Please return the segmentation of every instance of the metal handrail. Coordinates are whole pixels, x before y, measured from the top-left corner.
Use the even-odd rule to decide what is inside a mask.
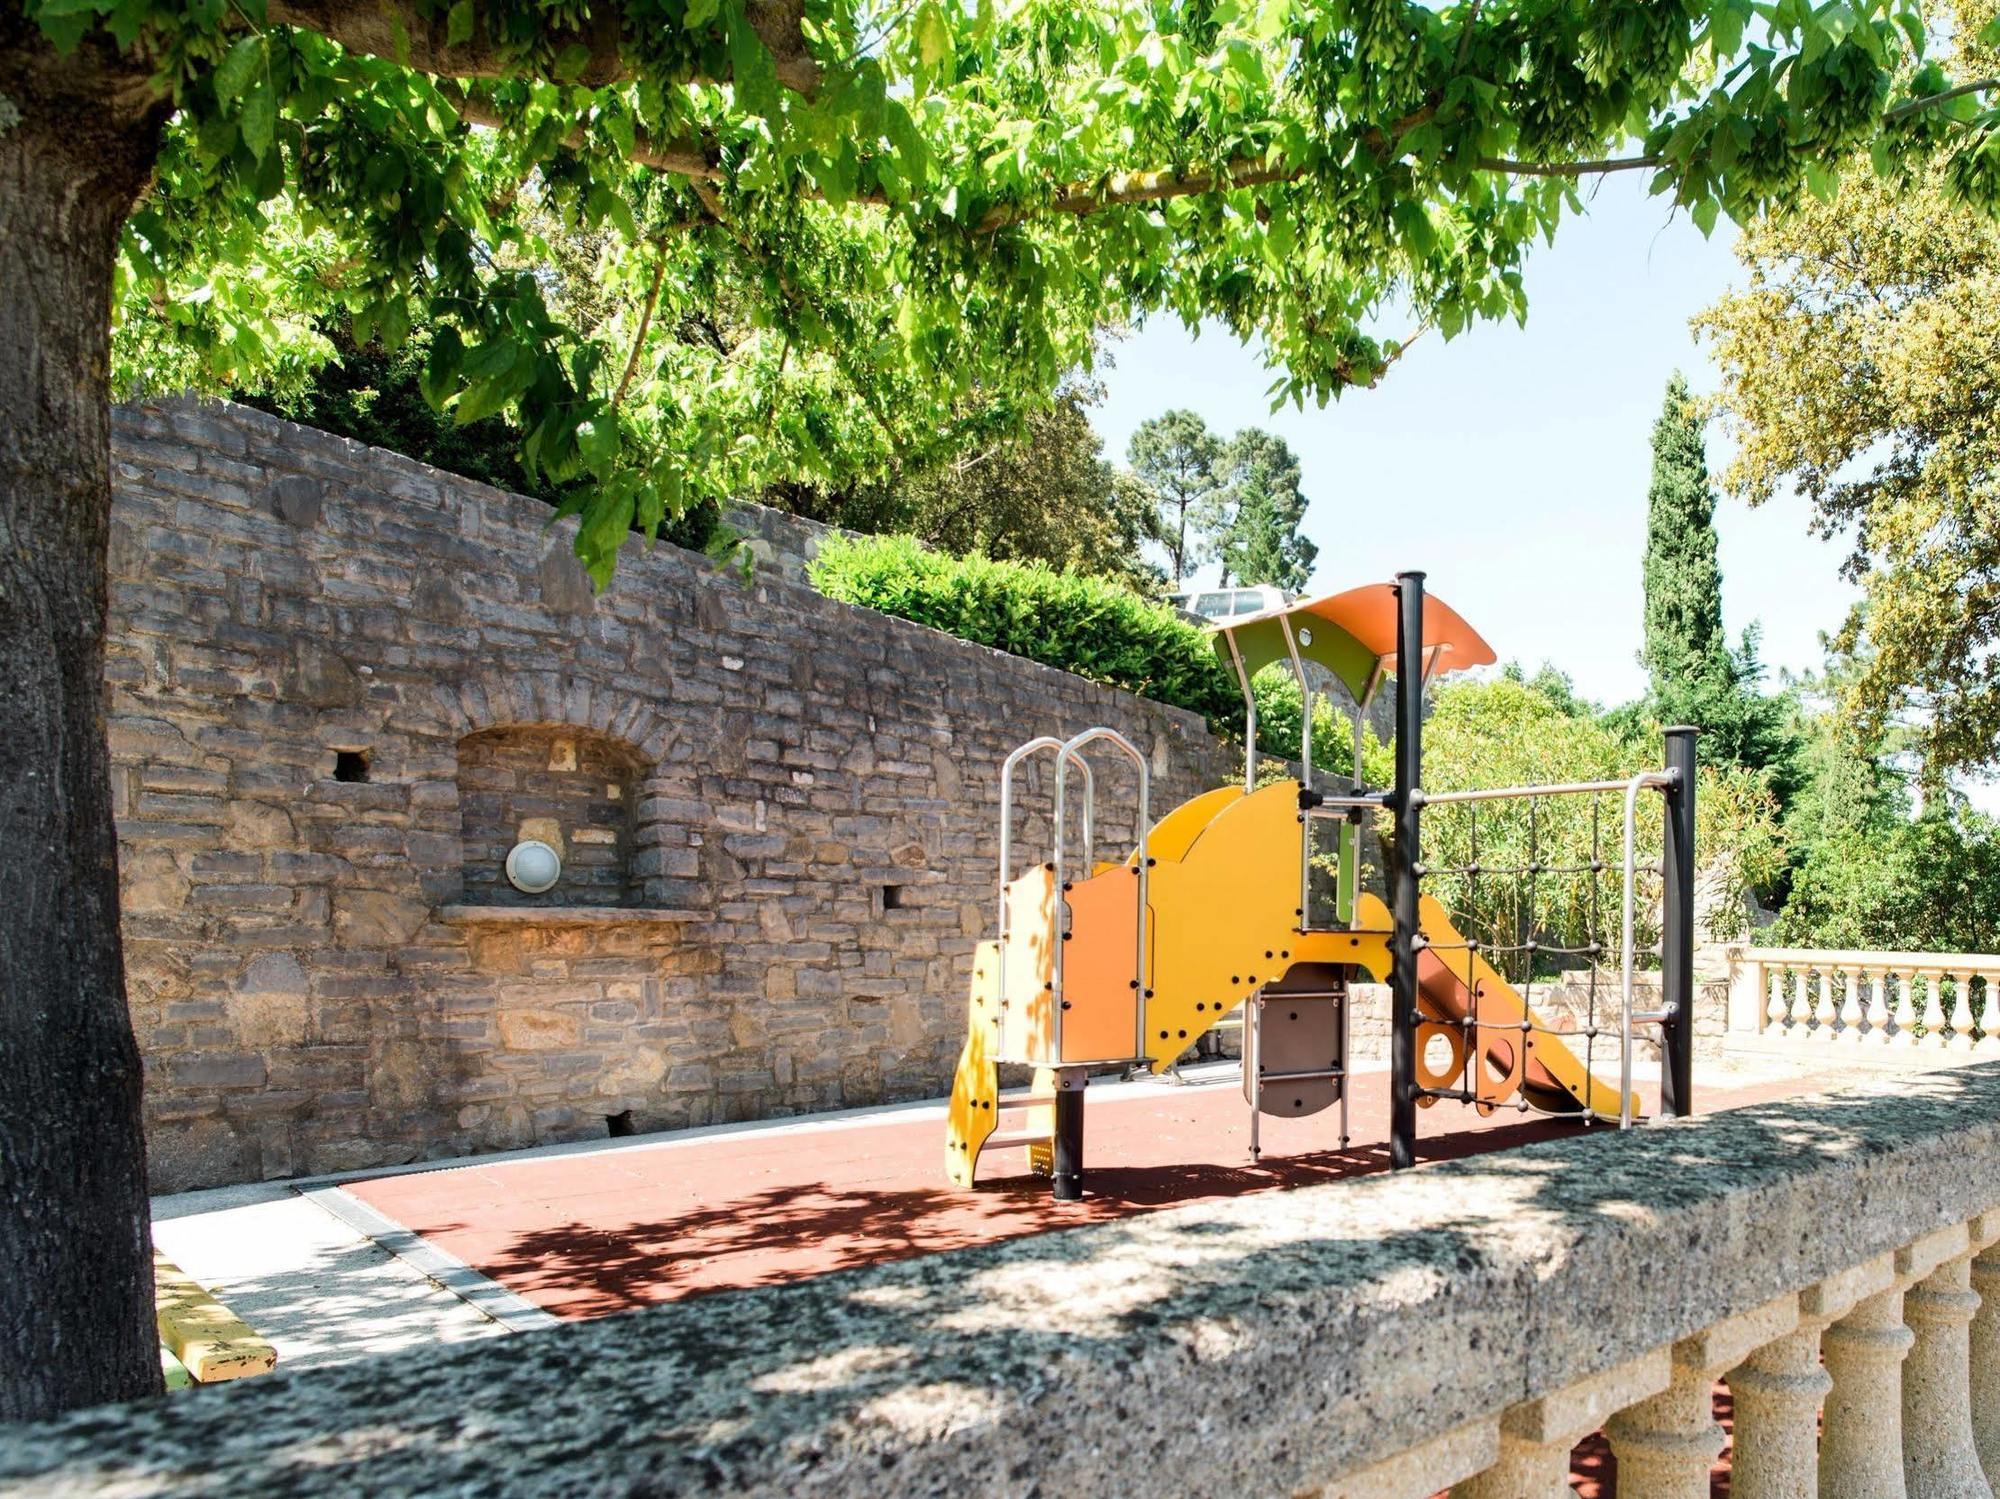
[[[1011,798],[1013,773],[1016,766],[1029,756],[1047,750],[1056,750],[1060,757],[1068,754],[1061,739],[1051,735],[1044,735],[1030,740],[1016,748],[1003,763],[1000,779],[1000,827],[998,902],[998,946],[999,969],[996,993],[997,1005],[1003,1010],[1006,1005],[1006,949],[1011,933],[1007,894],[1011,871]],[[1071,756],[1082,769],[1085,779],[1084,839],[1087,857],[1094,856],[1094,776],[1088,763],[1079,756]],[[1061,803],[1059,798],[1056,809],[1058,847],[1061,842]]]
[[[1244,787],[1246,795],[1254,791],[1257,762],[1257,707],[1250,680],[1233,630],[1224,630],[1223,635],[1228,644],[1232,664],[1239,683],[1246,709]]]
[[[1628,779],[1611,780],[1440,792],[1418,791],[1414,795],[1420,806],[1507,799],[1522,799],[1541,796],[1624,792],[1630,783]],[[1648,775],[1667,775],[1671,773],[1662,771],[1644,773]]]
[[[1137,836],[1137,893],[1135,969],[1135,1056],[1145,1056],[1147,979],[1146,968],[1149,868],[1148,845],[1149,819],[1149,768],[1143,754],[1122,734],[1108,726],[1084,730],[1060,745],[1055,800],[1054,880],[1056,889],[1058,933],[1053,955],[1054,1049],[1058,1063],[1062,1056],[1064,973],[1064,946],[1061,933],[1066,930],[1064,810],[1068,767],[1072,760],[1082,764],[1081,749],[1099,741],[1107,741],[1123,751],[1134,764],[1138,781]],[[1094,804],[1094,785],[1086,782],[1086,798]]]

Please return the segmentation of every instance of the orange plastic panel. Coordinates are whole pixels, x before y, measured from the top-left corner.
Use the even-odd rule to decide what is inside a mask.
[[[1121,865],[1074,886],[1068,894],[1071,936],[1064,949],[1062,1051],[1063,1063],[1129,1059],[1135,1055],[1138,872],[1135,866]]]

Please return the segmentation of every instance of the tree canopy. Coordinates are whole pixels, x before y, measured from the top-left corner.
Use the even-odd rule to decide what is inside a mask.
[[[1754,505],[1789,487],[1812,503],[1816,531],[1853,540],[1846,570],[1864,592],[1837,642],[1859,668],[1840,679],[1841,703],[1865,740],[1896,719],[1908,719],[1931,777],[2000,760],[2000,357],[2000,225],[1962,198],[1964,162],[1951,158],[1901,173],[1889,159],[1878,173],[1864,157],[1851,161],[1836,190],[1746,229],[1736,251],[1750,273],[1748,287],[1723,296],[1697,324],[1712,342],[1724,379],[1720,399],[1741,445],[1724,481]],[[1991,0],[1960,0],[1957,72],[1974,79],[2000,70],[2000,7]]]
[[[951,436],[967,405],[1046,391],[1088,355],[1098,321],[1161,311],[1262,336],[1282,398],[1324,400],[1380,376],[1400,347],[1376,329],[1391,304],[1450,336],[1472,318],[1523,314],[1522,256],[1580,205],[1580,176],[1637,168],[1704,225],[1830,188],[1841,156],[1870,144],[1890,162],[1945,147],[1940,183],[1984,203],[2000,180],[1993,112],[1973,93],[1928,106],[1945,88],[1912,0],[1854,3],[1353,4],[1274,0],[1155,6],[877,4],[869,0],[636,0],[597,9],[484,0],[254,0],[167,5],[155,0],[26,0],[50,41],[137,59],[171,103],[151,190],[129,219],[120,256],[121,353],[135,379],[240,383],[261,368],[310,357],[313,316],[336,309],[392,350],[426,316],[440,323],[426,359],[426,392],[466,423],[511,406],[524,433],[524,461],[583,513],[577,548],[601,578],[626,528],[803,472],[840,476]],[[556,225],[587,233],[597,251],[580,276],[550,276]],[[680,336],[711,313],[722,337]]]

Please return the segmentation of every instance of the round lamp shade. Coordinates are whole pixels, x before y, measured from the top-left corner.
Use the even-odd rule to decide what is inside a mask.
[[[561,874],[561,858],[553,847],[544,841],[530,839],[517,843],[508,854],[505,865],[505,872],[511,884],[523,893],[534,894],[544,893],[556,884]]]

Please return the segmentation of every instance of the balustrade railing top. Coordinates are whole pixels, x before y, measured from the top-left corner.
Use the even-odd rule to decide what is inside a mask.
[[[1722,1438],[1708,1418],[1708,1381],[1725,1372],[1738,1389],[1735,1463],[1768,1491],[1799,1464],[1833,1465],[1821,1492],[1902,1494],[1901,1469],[1918,1474],[1908,1493],[1977,1493],[1978,1452],[2000,1452],[2000,1402],[1970,1403],[1968,1379],[2000,1373],[2000,1315],[1972,1313],[2000,1267],[1973,1256],[2000,1235],[2000,1064],[1925,1074],[1626,1133],[1596,1132],[1409,1172],[1236,1198],[453,1349],[235,1386],[0,1432],[0,1490],[40,1494],[713,1493],[798,1496],[1065,1491],[1183,1498],[1190,1493],[1422,1496],[1454,1483],[1465,1497],[1553,1492],[1571,1441],[1603,1424],[1634,1495],[1694,1492]],[[1817,1444],[1822,1328],[1832,1389]]]
[[[1730,980],[1727,1046],[1737,1051],[1780,1051],[1829,1044],[1846,1049],[1853,1061],[1894,1065],[1929,1065],[1979,1053],[2000,1054],[2000,1014],[1990,1001],[2000,983],[2000,954],[1895,953],[1883,951],[1740,947],[1729,949]]]

